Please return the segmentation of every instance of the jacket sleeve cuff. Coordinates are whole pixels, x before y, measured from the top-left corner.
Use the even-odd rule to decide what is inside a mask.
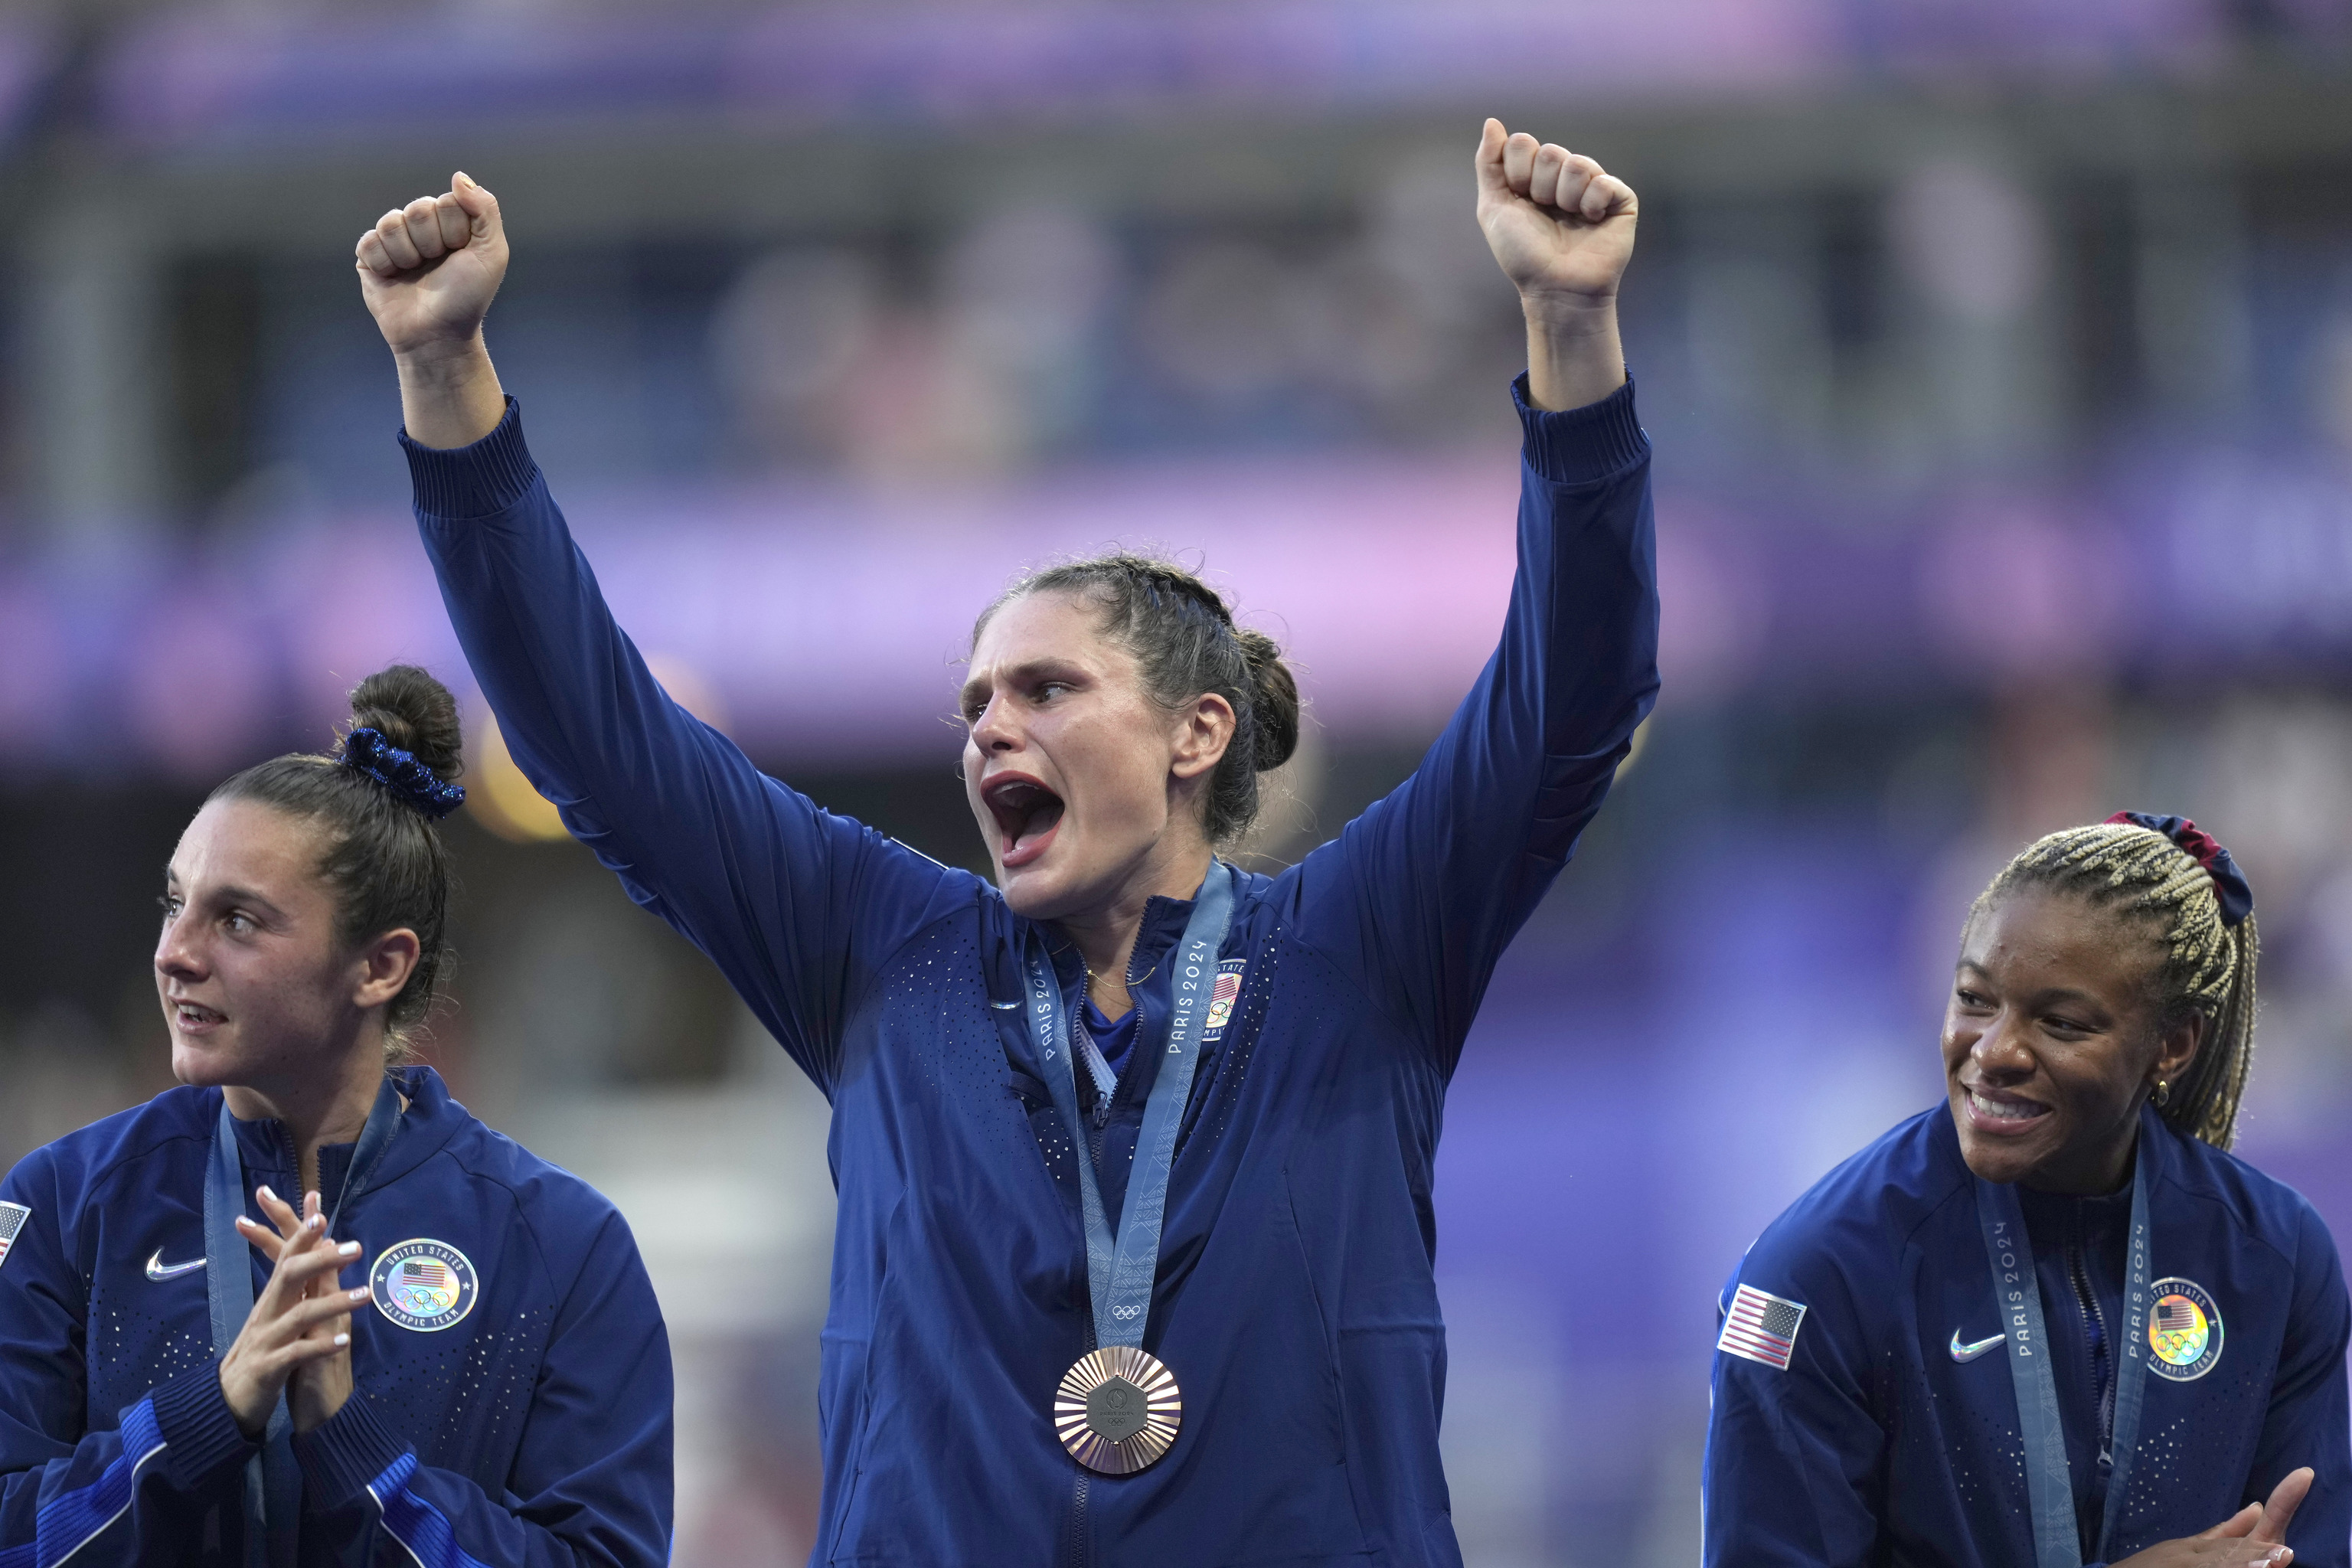
[[[415,509],[421,513],[436,518],[458,520],[491,516],[511,508],[530,489],[538,472],[520,429],[518,401],[509,395],[501,420],[490,433],[468,447],[443,449],[416,444],[404,429],[397,437],[409,462]]]
[[[1574,485],[1605,480],[1637,464],[1649,454],[1649,443],[1636,418],[1633,377],[1600,402],[1557,413],[1535,409],[1528,400],[1528,379],[1524,373],[1512,383],[1512,397],[1523,425],[1525,460],[1538,476],[1556,483]]]
[[[257,1448],[240,1429],[222,1391],[217,1360],[192,1368],[156,1386],[147,1396],[164,1443],[163,1465],[174,1485],[184,1489],[201,1489],[225,1468],[243,1464]]]
[[[308,1433],[295,1435],[292,1446],[309,1493],[329,1509],[350,1502],[409,1452],[409,1446],[392,1434],[378,1419],[366,1397],[354,1391],[333,1416]]]

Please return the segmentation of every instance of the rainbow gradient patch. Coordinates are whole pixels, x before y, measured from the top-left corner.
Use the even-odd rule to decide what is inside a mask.
[[[457,1248],[435,1240],[420,1238],[399,1243],[380,1253],[370,1272],[372,1296],[381,1314],[394,1323],[415,1331],[436,1331],[454,1326],[467,1316],[478,1294],[478,1282],[471,1262]]]
[[[2152,1357],[2150,1367],[2158,1375],[2176,1381],[2193,1381],[2210,1372],[2222,1352],[2223,1322],[2211,1296],[2200,1286],[2183,1278],[2172,1277],[2156,1281],[2150,1289],[2155,1299],[2148,1319],[2147,1337]]]

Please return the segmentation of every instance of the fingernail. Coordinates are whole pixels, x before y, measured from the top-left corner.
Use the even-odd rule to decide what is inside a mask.
[[[344,1257],[356,1257],[362,1249],[360,1244],[354,1241],[348,1241],[338,1246],[338,1254]]]
[[[272,1189],[265,1184],[257,1187],[257,1193],[259,1197],[270,1201],[277,1201],[277,1196]]]
[[[332,1342],[339,1347],[346,1346],[351,1342],[349,1333],[337,1333],[333,1338]]]
[[[304,1223],[306,1227],[314,1231],[323,1230],[325,1223],[324,1216],[313,1214]]]
[[[348,1292],[350,1299],[355,1302],[363,1301],[370,1298],[370,1289],[362,1287],[353,1289]]]

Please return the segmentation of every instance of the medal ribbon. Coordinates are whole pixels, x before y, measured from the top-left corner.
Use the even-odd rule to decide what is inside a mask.
[[[2081,1568],[2083,1559],[2058,1400],[2032,1247],[2015,1189],[1976,1179],[1977,1207],[1996,1288],[1996,1302],[2005,1332],[2023,1446],[2037,1568]],[[2115,1540],[2141,1413],[2147,1358],[2146,1336],[2152,1272],[2147,1201],[2147,1132],[2144,1126],[2134,1177],[2122,1335],[2115,1350],[2116,1388],[2110,1447],[2111,1464],[2097,1546],[2105,1549]]]
[[[224,1096],[207,1166],[204,1209],[208,1307],[215,1358],[225,1358],[252,1311],[256,1300],[249,1245],[236,1230],[234,1220],[247,1209],[244,1173],[232,1117]],[[290,1415],[282,1392],[268,1419],[260,1453],[248,1462],[246,1474],[246,1568],[293,1568],[299,1542],[299,1474],[290,1444]],[[350,1170],[325,1233],[331,1237],[342,1209],[362,1191],[391,1144],[400,1111],[400,1097],[394,1079],[385,1077],[354,1151]]]
[[[1117,1235],[1108,1224],[1076,1090],[1076,1059],[1069,1013],[1040,934],[1033,936],[1027,961],[1032,1027],[1046,1069],[1044,1076],[1071,1133],[1079,1177],[1097,1347],[1140,1346],[1150,1304],[1177,1136],[1198,1063],[1200,1038],[1215,975],[1216,959],[1230,921],[1240,872],[1213,861],[1178,946],[1166,1052],[1149,1096]]]

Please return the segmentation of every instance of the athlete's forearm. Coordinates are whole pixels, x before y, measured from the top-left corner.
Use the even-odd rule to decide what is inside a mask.
[[[404,427],[411,439],[425,447],[449,449],[469,446],[489,434],[502,420],[506,397],[478,328],[471,338],[457,343],[421,348],[396,354]]]
[[[1583,407],[1604,400],[1627,379],[1613,298],[1562,300],[1523,295],[1522,305],[1528,329],[1529,402],[1539,410],[1557,412]]]

